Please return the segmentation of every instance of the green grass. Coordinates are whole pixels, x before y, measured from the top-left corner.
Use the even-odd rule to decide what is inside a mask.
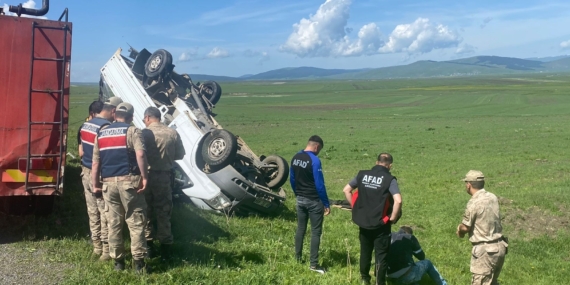
[[[568,147],[570,140],[570,74],[507,77],[416,80],[297,82],[274,84],[267,82],[223,83],[224,94],[215,111],[222,126],[243,138],[257,154],[277,154],[289,159],[304,146],[310,135],[317,134],[323,137],[326,145],[320,155],[330,199],[343,199],[342,188],[358,171],[373,166],[377,153],[387,151],[395,157],[393,172],[398,178],[404,202],[401,224],[412,225],[426,253],[450,284],[468,284],[470,279],[469,265],[471,244],[455,236],[455,230],[469,198],[460,180],[469,169],[482,169],[488,181],[485,188],[501,197],[504,233],[510,237],[510,247],[500,280],[502,284],[565,284],[570,264],[569,202],[570,162]],[[88,230],[77,160],[70,159],[66,173],[66,189],[55,214],[36,223],[35,239],[25,238],[13,245],[23,250],[31,248],[43,250],[52,262],[70,267],[65,272],[65,284],[340,284],[357,283],[359,248],[357,228],[351,221],[350,213],[336,209],[326,218],[321,246],[321,262],[330,270],[324,277],[308,271],[308,264],[297,264],[293,258],[293,239],[295,228],[294,198],[287,183],[288,198],[285,211],[279,217],[230,217],[197,210],[188,205],[176,204],[173,214],[173,230],[175,238],[175,258],[165,265],[153,259],[149,263],[157,268],[156,273],[141,277],[129,271],[117,273],[112,270],[112,264],[96,262],[90,254],[90,245],[85,241]],[[98,96],[95,87],[72,87],[69,150],[77,154],[75,134],[86,113],[87,105]],[[304,249],[308,257],[308,238]],[[421,284],[432,284],[425,279]]]

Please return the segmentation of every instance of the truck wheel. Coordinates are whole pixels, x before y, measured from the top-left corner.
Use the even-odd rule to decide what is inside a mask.
[[[264,179],[268,187],[274,190],[278,190],[287,180],[289,173],[289,166],[287,162],[283,157],[275,155],[271,155],[262,160],[265,163],[276,167],[266,169]]]
[[[230,164],[235,158],[238,148],[237,138],[227,130],[219,129],[211,132],[204,139],[201,152],[204,160],[211,168],[220,169]]]
[[[147,77],[151,78],[155,78],[167,71],[172,65],[172,55],[167,51],[163,49],[159,49],[152,54],[148,59],[145,65],[145,73]]]
[[[205,96],[211,103],[215,105],[219,100],[221,96],[222,92],[222,90],[220,86],[217,82],[213,81],[206,81],[201,84],[202,88],[201,89],[201,95]]]

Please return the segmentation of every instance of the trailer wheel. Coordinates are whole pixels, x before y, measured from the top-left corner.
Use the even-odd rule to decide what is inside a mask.
[[[211,103],[215,105],[219,100],[221,96],[222,92],[222,90],[220,86],[217,82],[213,81],[206,81],[201,84],[201,95],[205,96]]]
[[[289,166],[287,162],[283,157],[275,155],[271,155],[262,160],[265,163],[274,166],[273,168],[269,168],[265,171],[265,175],[264,179],[268,187],[272,189],[277,191],[287,180],[289,173]]]
[[[172,66],[172,55],[167,51],[163,49],[159,49],[150,56],[146,62],[145,67],[145,73],[147,77],[151,78],[155,78],[164,73]]]
[[[227,130],[219,129],[211,132],[204,139],[201,152],[204,160],[211,168],[218,170],[230,164],[235,158],[238,148],[237,138]]]

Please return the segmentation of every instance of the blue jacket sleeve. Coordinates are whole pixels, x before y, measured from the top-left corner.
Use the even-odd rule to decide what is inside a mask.
[[[291,186],[292,189],[296,196],[295,187],[295,177],[294,172],[292,166],[290,169],[289,178]]]
[[[319,197],[323,204],[325,208],[330,208],[329,200],[327,194],[321,164],[320,160],[315,156],[312,159],[313,174],[315,183],[315,186]]]

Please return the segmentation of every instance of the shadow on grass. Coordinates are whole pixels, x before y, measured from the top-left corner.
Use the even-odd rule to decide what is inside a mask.
[[[87,239],[89,234],[88,221],[85,202],[80,176],[81,170],[79,166],[67,165],[65,169],[64,188],[63,195],[55,198],[53,210],[49,215],[37,215],[11,216],[0,214],[0,239],[0,243],[11,243],[24,240],[69,238],[74,239]]]
[[[347,252],[345,251],[341,251],[333,249],[328,251],[327,251],[324,256],[324,260],[330,261],[335,267],[337,266],[343,268],[348,267],[348,264],[351,264],[351,266],[358,266],[358,262],[359,262],[355,257],[351,255],[349,260],[348,258],[347,260]]]

